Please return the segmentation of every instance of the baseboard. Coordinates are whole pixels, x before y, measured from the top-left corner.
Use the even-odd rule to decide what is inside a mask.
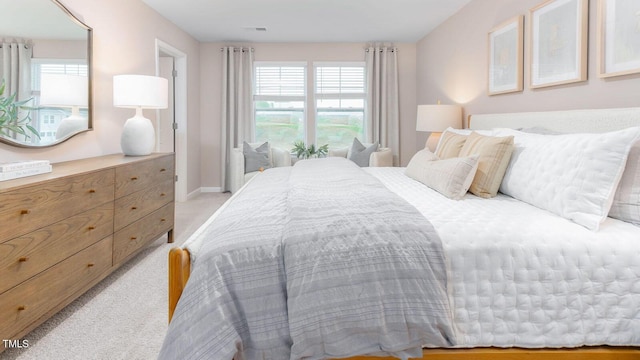
[[[195,198],[199,196],[200,194],[205,193],[221,193],[223,190],[219,187],[202,187],[193,191],[187,195],[187,201]]]
[[[222,192],[222,188],[220,187],[203,187],[199,190],[203,193],[218,193]]]

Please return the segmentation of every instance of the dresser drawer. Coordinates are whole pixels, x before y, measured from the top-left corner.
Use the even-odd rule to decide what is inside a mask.
[[[114,228],[116,231],[134,222],[151,213],[166,204],[174,201],[174,188],[175,184],[171,178],[170,180],[164,182],[116,200],[115,203]]]
[[[104,273],[109,271],[111,265],[110,250],[112,246],[112,237],[108,237],[58,264],[48,270],[0,295],[0,339],[11,339],[18,329],[26,329],[53,310],[57,309],[69,302],[76,297],[78,292],[85,291],[88,286],[99,280]]]
[[[115,197],[119,198],[147,188],[165,180],[174,179],[174,159],[173,155],[168,155],[142,162],[116,168],[116,188]]]
[[[124,260],[151,241],[156,240],[159,236],[173,228],[174,216],[174,203],[171,202],[160,209],[115,233],[114,239],[113,258],[113,264],[116,265]]]
[[[65,259],[83,249],[112,234],[113,230],[113,215],[114,203],[110,202],[96,208],[27,234],[0,244],[0,294],[14,286]]]
[[[104,203],[114,200],[114,190],[115,172],[113,168],[100,171],[76,176],[72,176],[35,185],[0,194],[0,218],[5,226],[0,226],[0,242],[20,236],[93,208]]]

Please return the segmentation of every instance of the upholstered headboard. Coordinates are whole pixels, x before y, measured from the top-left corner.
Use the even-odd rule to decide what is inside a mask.
[[[612,131],[634,126],[640,126],[640,108],[618,108],[612,109],[573,110],[563,111],[535,112],[469,115],[469,128],[475,130],[481,130],[495,128],[524,128],[539,127],[563,133],[574,133],[581,132],[598,133]]]

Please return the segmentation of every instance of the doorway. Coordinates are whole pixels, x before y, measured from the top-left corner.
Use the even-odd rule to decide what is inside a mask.
[[[158,135],[156,141],[156,150],[162,152],[176,152],[176,174],[177,178],[175,190],[176,200],[180,202],[186,201],[188,196],[187,189],[187,58],[185,54],[172,46],[156,38],[156,76],[167,78],[169,82],[169,108],[158,111],[156,118],[155,128]]]

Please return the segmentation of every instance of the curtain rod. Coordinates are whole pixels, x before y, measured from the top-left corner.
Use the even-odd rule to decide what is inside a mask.
[[[242,51],[244,52],[248,50],[252,52],[254,51],[254,48],[234,48],[234,52]],[[390,48],[392,49],[387,49],[387,51],[394,52],[398,51],[397,50],[397,48]],[[220,51],[224,51],[225,49],[226,48],[222,47],[221,46]],[[364,51],[368,52],[371,50],[368,48]],[[379,52],[383,52],[384,50],[385,49],[380,49]]]
[[[385,50],[392,52],[396,52],[397,50],[397,48],[388,48]],[[364,50],[367,52],[370,52],[370,49],[368,48]],[[384,51],[384,49],[380,49],[377,51],[382,52]]]
[[[10,47],[15,44],[16,45],[24,45],[24,49],[28,49],[33,46],[32,41],[31,39],[15,39],[0,38],[0,47],[1,49],[3,44],[9,44]]]
[[[252,52],[254,52],[254,49],[252,48],[234,48],[234,52],[238,52],[240,51],[244,52],[248,50]],[[219,51],[224,51],[225,49],[225,47],[223,47],[219,49],[221,50]]]
[[[19,44],[13,43],[8,43],[10,49],[14,44],[17,45],[23,45],[25,49],[30,49],[29,44],[23,44],[17,43]],[[0,44],[0,49],[4,48],[3,47],[3,44]]]

